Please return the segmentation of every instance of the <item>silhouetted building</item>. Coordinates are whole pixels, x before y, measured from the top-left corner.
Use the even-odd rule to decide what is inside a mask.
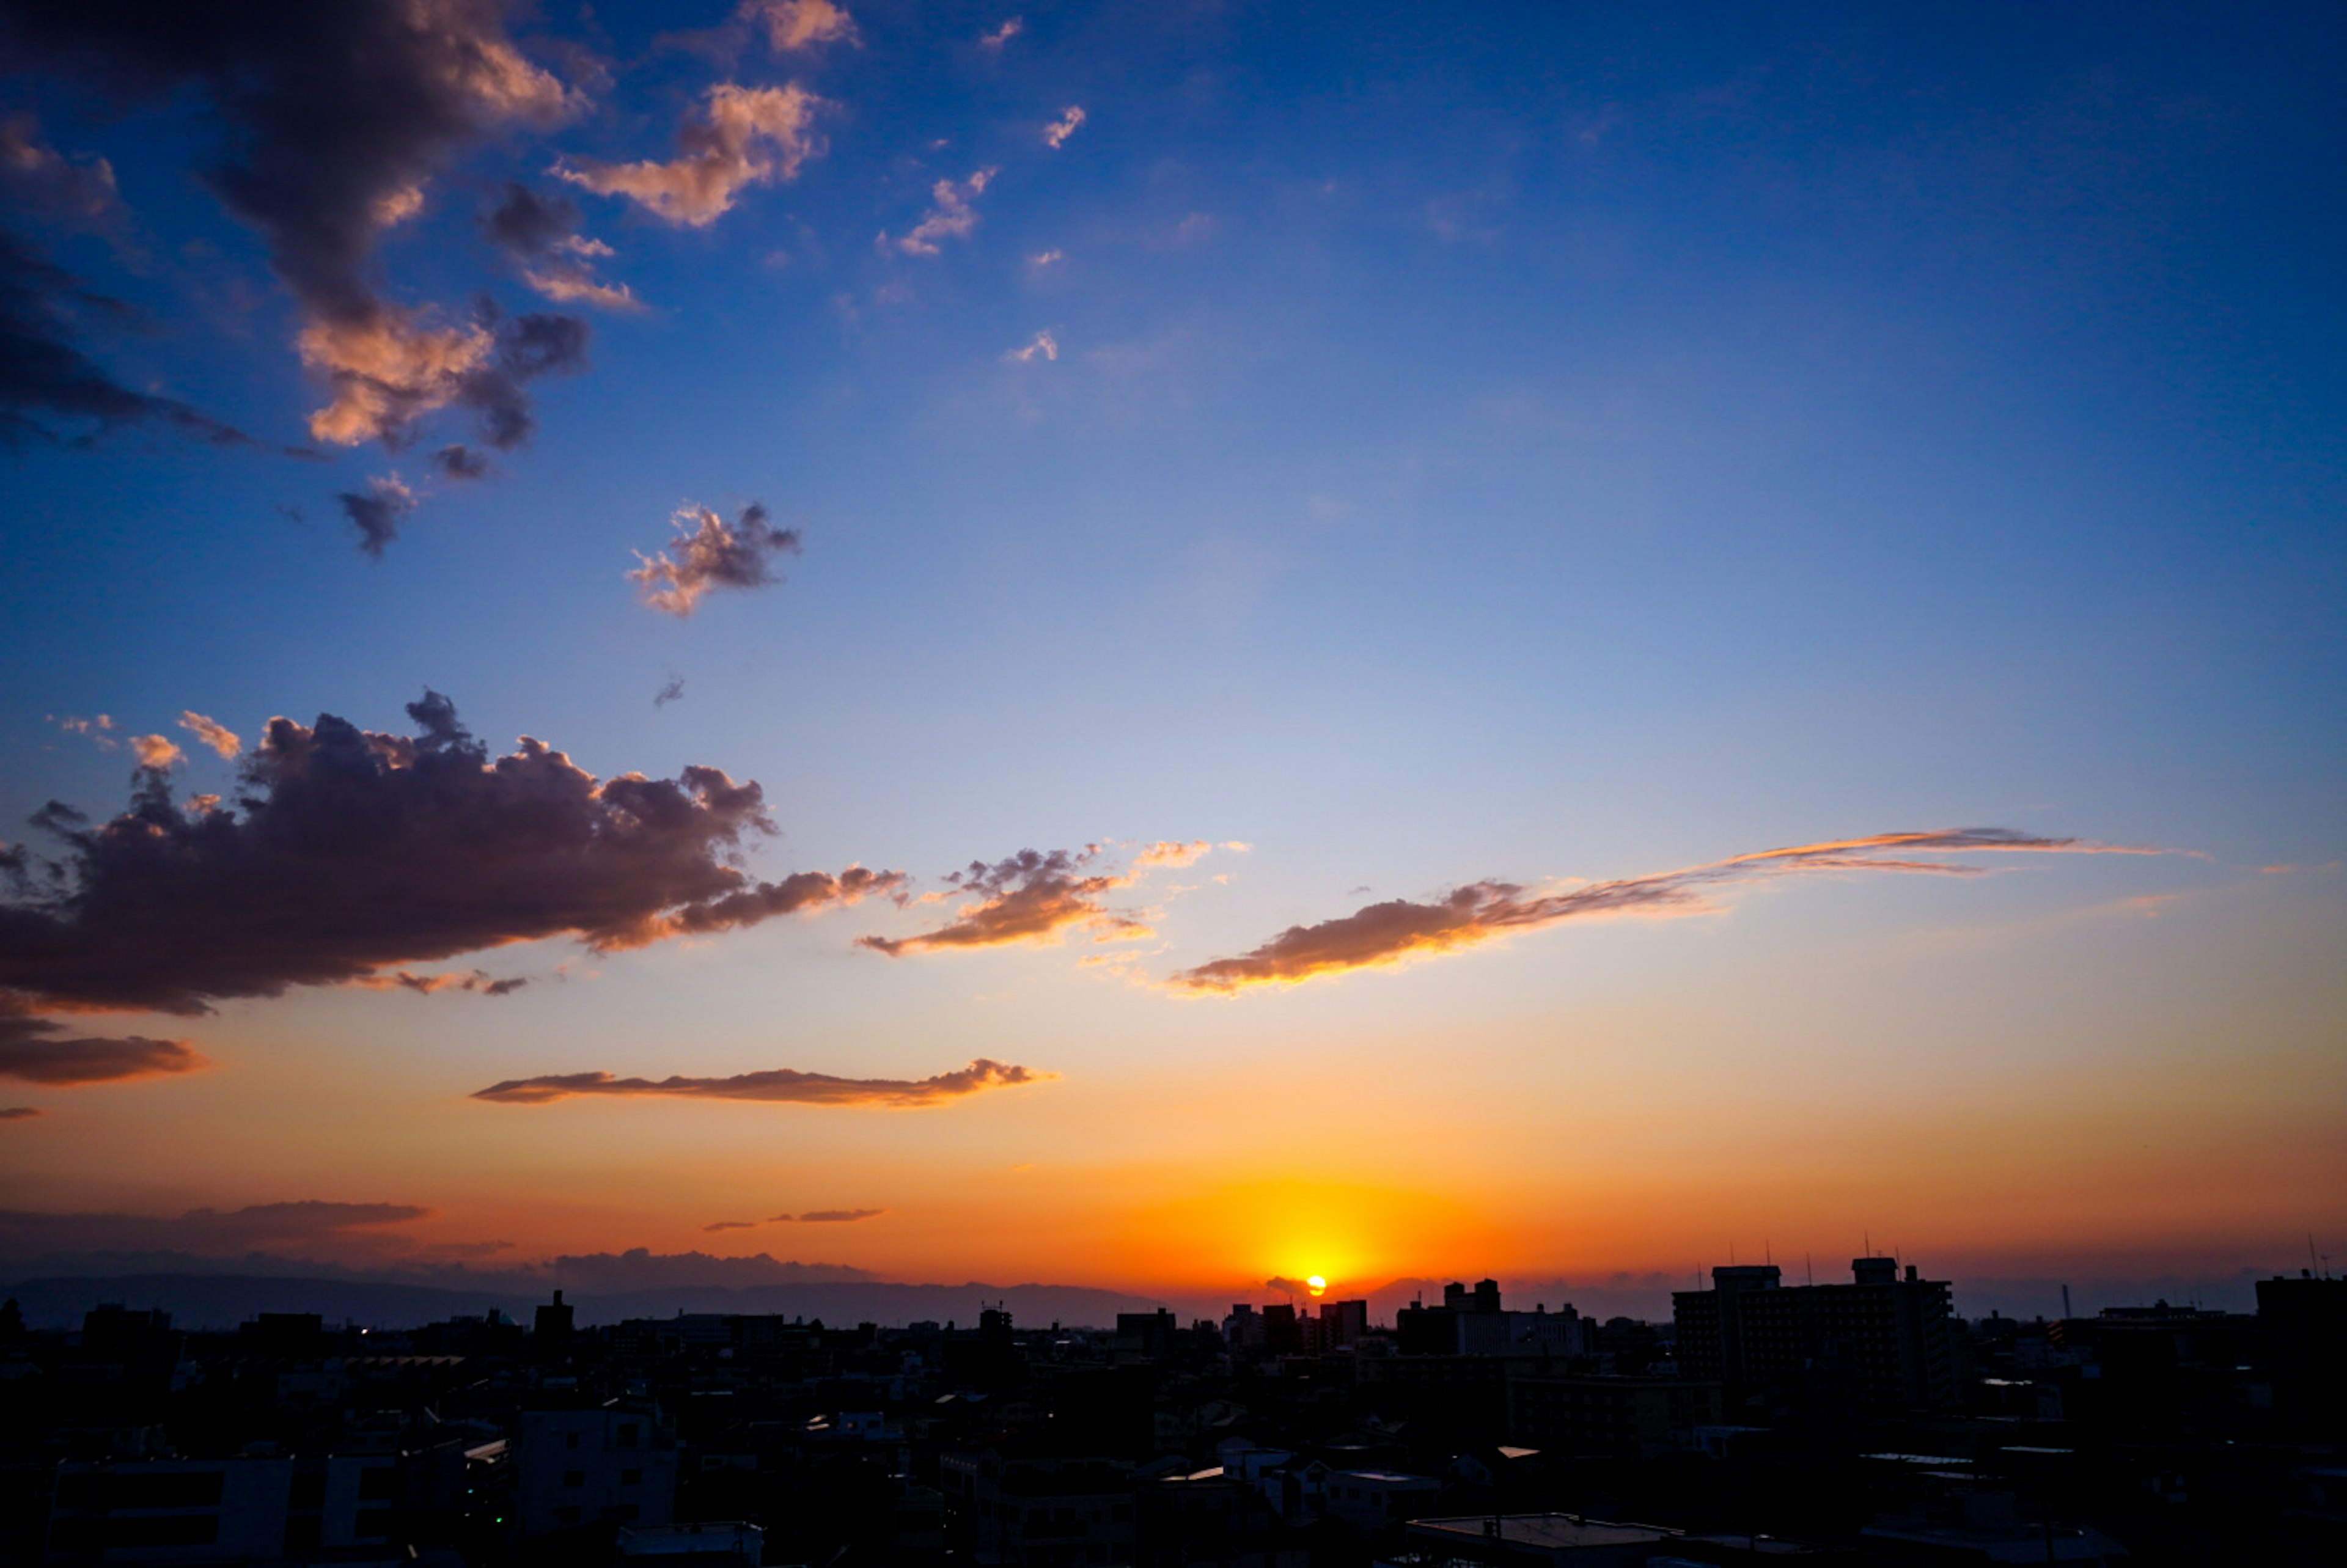
[[[2324,1433],[2347,1430],[2347,1278],[2317,1277],[2308,1274],[2296,1277],[2275,1277],[2257,1282],[2258,1322],[2278,1416],[2298,1432]]]
[[[1922,1280],[1911,1265],[1901,1275],[1894,1258],[1853,1259],[1851,1283],[1785,1287],[1773,1265],[1714,1268],[1714,1289],[1673,1294],[1679,1375],[1694,1381],[1721,1381],[1734,1397],[1763,1389],[1829,1366],[1849,1378],[1861,1404],[1874,1409],[1942,1408],[1956,1404],[1961,1394],[1948,1282]]]
[[[1718,1425],[1723,1419],[1720,1385],[1670,1378],[1531,1375],[1511,1378],[1507,1384],[1510,1436],[1519,1443],[1575,1455],[1639,1458],[1692,1447],[1696,1427]]]
[[[532,1336],[532,1350],[542,1360],[560,1360],[569,1354],[575,1336],[575,1316],[573,1307],[564,1302],[562,1290],[555,1289],[550,1303],[539,1305],[535,1311]]]
[[[1321,1345],[1325,1348],[1334,1348],[1351,1345],[1367,1337],[1368,1331],[1368,1301],[1359,1299],[1322,1302],[1318,1315]]]

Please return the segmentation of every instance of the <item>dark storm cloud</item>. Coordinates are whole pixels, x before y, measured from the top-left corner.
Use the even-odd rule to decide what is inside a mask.
[[[274,270],[302,308],[300,355],[329,385],[332,400],[310,420],[313,438],[340,446],[403,438],[415,417],[466,397],[475,374],[492,365],[497,344],[486,327],[446,324],[429,312],[390,303],[376,294],[369,267],[380,234],[420,211],[427,184],[455,151],[497,125],[518,122],[551,125],[578,106],[558,80],[523,57],[506,36],[499,0],[0,0],[17,56],[91,78],[126,97],[162,97],[190,86],[202,90],[228,128],[230,151],[201,171],[224,205],[262,236]]]
[[[1489,880],[1461,886],[1428,903],[1391,899],[1311,926],[1295,926],[1245,955],[1209,962],[1171,976],[1169,989],[1194,993],[1229,993],[1254,985],[1287,983],[1464,948],[1497,938],[1574,918],[1700,914],[1717,907],[1705,896],[1708,888],[1798,875],[1858,871],[1963,876],[1980,875],[1980,867],[1905,856],[1983,852],[2157,854],[2070,838],[2046,838],[1999,827],[1883,834],[1757,852],[1691,867],[1536,894],[1512,883]]]
[[[802,540],[799,529],[773,528],[766,507],[754,502],[744,508],[738,522],[729,527],[712,509],[687,507],[673,515],[677,531],[667,551],[641,559],[641,566],[626,575],[639,585],[645,603],[682,617],[691,616],[702,596],[717,589],[748,589],[777,582],[770,562],[775,555],[799,553]]]
[[[63,1087],[188,1072],[209,1064],[185,1041],[137,1037],[77,1037],[67,1033],[68,1026],[54,1020],[28,1016],[17,1003],[0,994],[0,1077]]]
[[[359,547],[364,553],[379,559],[389,543],[397,537],[401,523],[414,511],[417,500],[413,491],[395,476],[380,476],[370,479],[364,492],[340,492],[336,499],[360,535]]]
[[[833,1105],[924,1106],[948,1102],[988,1090],[1046,1081],[1052,1075],[979,1058],[962,1069],[917,1081],[844,1078],[783,1068],[719,1078],[672,1076],[660,1081],[620,1077],[598,1071],[505,1081],[476,1092],[472,1098],[505,1103],[540,1104],[575,1096],[667,1097]]]
[[[733,863],[752,839],[774,831],[759,786],[698,765],[668,781],[630,774],[601,780],[528,736],[511,754],[495,758],[463,729],[448,699],[430,692],[408,708],[415,735],[374,733],[327,714],[311,727],[274,718],[246,761],[232,801],[180,807],[161,773],[141,773],[127,812],[97,825],[61,806],[41,818],[64,846],[53,863],[14,849],[14,896],[0,900],[0,992],[18,1013],[41,1009],[139,1009],[200,1014],[213,999],[278,995],[290,986],[351,983],[395,965],[436,961],[517,941],[569,935],[601,950],[634,948],[682,934],[716,931],[900,889],[902,875],[854,868],[759,883]]]
[[[216,445],[248,445],[243,434],[175,400],[141,393],[124,385],[77,347],[73,309],[118,314],[120,306],[82,289],[73,275],[49,262],[25,241],[0,229],[0,446],[20,446],[27,440],[87,442],[96,433],[133,423],[162,424]]]
[[[968,898],[948,925],[903,939],[866,935],[857,944],[892,957],[934,949],[1054,942],[1070,928],[1090,928],[1098,941],[1148,935],[1142,921],[1109,910],[1102,900],[1109,892],[1132,886],[1133,876],[1093,868],[1102,846],[1094,845],[1079,851],[1024,851],[992,865],[978,861],[946,880]]]

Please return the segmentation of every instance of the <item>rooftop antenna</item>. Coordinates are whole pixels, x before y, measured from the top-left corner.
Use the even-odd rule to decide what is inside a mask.
[[[1813,1265],[1810,1254],[1805,1251],[1804,1255],[1805,1273],[1805,1280],[1808,1285],[1815,1286]]]
[[[2065,1321],[2073,1317],[2069,1287],[2065,1282],[2061,1287],[2063,1305],[2063,1317]]]
[[[1768,1239],[1764,1237],[1764,1263],[1773,1265],[1773,1257],[1772,1244]]]
[[[1736,1266],[1735,1245],[1732,1241],[1727,1245],[1730,1255],[1730,1267]]]

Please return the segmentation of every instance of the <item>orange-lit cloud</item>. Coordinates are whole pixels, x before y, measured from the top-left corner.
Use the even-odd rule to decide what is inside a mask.
[[[349,982],[355,988],[373,990],[405,989],[427,996],[451,991],[476,993],[491,997],[507,996],[528,985],[527,976],[494,979],[480,969],[419,975],[403,968],[392,972],[365,975]]]
[[[993,1089],[1045,1081],[1055,1075],[979,1058],[962,1069],[917,1081],[845,1078],[784,1068],[713,1079],[674,1075],[660,1081],[619,1077],[605,1071],[551,1074],[503,1081],[474,1093],[473,1098],[502,1103],[541,1104],[576,1096],[667,1097],[827,1105],[930,1106]]]
[[[1013,15],[979,38],[979,47],[990,53],[999,53],[1010,40],[1024,31],[1023,17]]]
[[[1464,885],[1429,903],[1390,899],[1312,926],[1296,926],[1238,958],[1217,959],[1175,974],[1165,983],[1178,992],[1226,994],[1256,985],[1290,983],[1456,950],[1504,936],[1579,917],[1692,915],[1717,908],[1704,894],[1707,888],[1802,874],[1860,871],[1967,876],[1980,874],[1980,867],[1902,856],[1977,852],[2160,853],[2065,838],[2045,838],[1998,827],[1878,835],[1751,853],[1697,866],[1535,894],[1518,885],[1493,880]]]
[[[681,155],[673,160],[609,164],[586,159],[556,166],[555,175],[597,193],[626,197],[671,223],[705,228],[729,210],[745,186],[794,179],[805,161],[824,150],[813,126],[825,100],[794,84],[779,87],[747,88],[728,82],[709,88],[703,118],[687,123],[679,133]]]
[[[797,1223],[854,1223],[879,1216],[887,1211],[880,1208],[856,1208],[808,1211],[795,1216]],[[773,1216],[777,1221],[790,1219],[788,1215]]]
[[[744,508],[737,523],[729,525],[712,509],[689,506],[675,512],[672,521],[677,530],[667,549],[651,557],[639,556],[640,567],[625,575],[637,585],[646,604],[681,617],[690,617],[703,596],[718,589],[748,589],[779,582],[770,565],[774,557],[800,552],[803,538],[796,528],[774,528],[764,506],[754,502]]]
[[[976,228],[979,218],[972,204],[999,171],[994,167],[980,168],[961,182],[940,179],[932,188],[933,207],[915,228],[893,241],[885,231],[878,237],[882,250],[894,249],[907,255],[933,256],[940,254],[939,240],[966,238]]]
[[[1023,851],[991,866],[977,861],[947,881],[971,898],[956,910],[956,918],[942,927],[902,939],[866,935],[858,944],[893,957],[938,948],[989,947],[1014,943],[1052,944],[1070,929],[1090,929],[1095,940],[1115,940],[1149,936],[1148,927],[1135,917],[1110,911],[1102,900],[1110,892],[1131,886],[1133,876],[1092,869],[1102,846],[1090,845],[1081,851]]]
[[[54,1020],[28,1016],[22,1005],[0,992],[0,1077],[62,1087],[185,1073],[210,1065],[187,1041],[142,1037],[62,1038],[65,1026]]]
[[[831,42],[853,46],[861,41],[850,14],[831,0],[746,0],[740,14],[747,20],[764,25],[771,48],[779,54],[802,51]]]
[[[151,733],[128,737],[128,743],[141,768],[167,769],[184,760],[184,753],[177,744],[165,736]]]
[[[190,733],[198,742],[212,750],[223,759],[233,759],[241,753],[241,739],[233,732],[207,716],[191,711],[183,711],[178,726]]]
[[[1051,149],[1059,149],[1087,120],[1086,111],[1080,106],[1070,105],[1059,118],[1047,126],[1043,133],[1043,140]]]

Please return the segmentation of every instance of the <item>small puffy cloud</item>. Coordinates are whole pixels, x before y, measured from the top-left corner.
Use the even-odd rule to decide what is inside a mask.
[[[471,482],[486,477],[490,473],[491,464],[487,457],[461,444],[454,444],[441,448],[432,456],[432,463],[443,477],[453,482]]]
[[[64,1023],[26,1015],[22,1005],[0,992],[0,1077],[56,1086],[70,1086],[183,1073],[209,1065],[188,1042],[143,1037],[67,1037]]]
[[[972,204],[999,171],[989,166],[977,170],[961,182],[940,179],[932,188],[933,207],[917,226],[903,236],[893,239],[885,231],[879,236],[879,247],[909,255],[934,256],[940,254],[940,240],[966,238],[977,226],[979,217]]]
[[[639,311],[642,306],[626,285],[609,282],[599,275],[593,264],[614,254],[610,245],[579,234],[578,206],[565,197],[542,195],[519,183],[508,181],[500,200],[481,218],[483,235],[518,261],[524,281],[543,296],[563,303],[586,303],[620,311]]]
[[[764,506],[753,502],[732,526],[709,508],[687,506],[671,518],[678,530],[667,549],[651,557],[639,556],[640,567],[626,575],[638,585],[645,604],[681,617],[690,616],[704,595],[718,589],[749,589],[778,582],[770,564],[775,556],[799,553],[802,537],[798,529],[773,528]]]
[[[508,1104],[542,1104],[570,1097],[663,1097],[805,1104],[917,1107],[938,1104],[989,1090],[1047,1081],[1053,1075],[980,1058],[962,1069],[917,1081],[846,1078],[783,1068],[714,1078],[675,1075],[661,1080],[620,1077],[600,1071],[508,1080],[475,1092],[472,1098]]]
[[[1054,149],[1061,148],[1088,118],[1085,110],[1080,106],[1070,105],[1060,118],[1047,125],[1042,133],[1042,139],[1047,146]]]
[[[1040,271],[1057,264],[1064,260],[1064,251],[1055,247],[1030,255],[1028,260],[1030,267]]]
[[[1137,867],[1182,867],[1194,864],[1215,847],[1204,839],[1192,841],[1158,841],[1143,846],[1135,854],[1133,864]]]
[[[103,749],[115,750],[119,743],[110,734],[118,726],[110,715],[101,712],[93,717],[67,716],[51,719],[64,733],[88,738]]]
[[[1023,17],[1013,15],[980,36],[979,42],[980,48],[990,53],[999,53],[1012,38],[1024,32]]]
[[[338,493],[337,500],[360,534],[359,546],[363,552],[380,560],[387,546],[397,537],[401,524],[418,504],[414,491],[395,473],[372,477],[364,491]]]
[[[1079,851],[1024,851],[992,865],[978,861],[946,879],[966,899],[947,926],[902,939],[866,935],[857,944],[892,958],[944,948],[969,948],[1019,943],[1051,944],[1075,928],[1091,931],[1094,941],[1125,940],[1151,935],[1143,920],[1110,910],[1103,901],[1108,893],[1132,886],[1134,876],[1100,867],[1101,845],[1089,845]]]
[[[680,156],[673,160],[609,164],[586,159],[556,166],[557,176],[600,194],[623,196],[671,223],[704,228],[729,210],[745,186],[795,179],[803,163],[823,150],[813,127],[825,101],[794,84],[780,87],[746,88],[732,83],[709,88],[705,113],[679,131]]]
[[[223,759],[234,759],[241,752],[241,740],[236,733],[210,717],[191,711],[183,711],[178,726],[192,734],[198,742],[213,751]]]
[[[184,760],[184,753],[175,743],[159,734],[129,736],[128,743],[140,768],[167,769]]]
[[[1007,363],[1031,363],[1039,358],[1048,362],[1055,362],[1059,356],[1060,351],[1057,340],[1049,330],[1038,332],[1030,342],[1022,346],[1007,352],[1003,357]]]
[[[149,1009],[199,1015],[216,999],[276,996],[293,986],[332,985],[518,942],[567,935],[608,952],[900,893],[902,874],[854,867],[756,881],[737,864],[749,841],[774,831],[759,785],[698,765],[668,781],[631,773],[600,780],[535,738],[497,758],[465,730],[448,699],[430,692],[408,709],[415,734],[372,733],[329,714],[310,726],[273,718],[249,758],[234,804],[181,808],[163,774],[142,771],[128,810],[102,824],[55,804],[36,818],[64,847],[36,869],[24,846],[0,853],[15,871],[0,883],[0,998],[16,1040],[47,1051],[59,1025],[22,1016],[34,1011]],[[144,1071],[184,1071],[193,1054],[175,1042],[142,1041],[110,1054]]]
[[[2161,853],[2068,838],[2047,838],[1998,827],[1884,834],[1762,851],[1682,869],[1536,893],[1512,883],[1490,880],[1461,886],[1429,902],[1390,899],[1316,925],[1294,927],[1243,955],[1212,961],[1173,975],[1166,985],[1178,992],[1227,994],[1257,985],[1286,984],[1462,949],[1492,939],[1571,919],[1631,916],[1674,917],[1713,912],[1718,907],[1706,895],[1710,888],[1800,875],[1855,872],[1972,876],[1982,868],[1913,856],[1971,853]]]
[[[771,48],[778,54],[805,51],[827,43],[853,46],[861,41],[850,14],[831,0],[746,0],[741,14],[746,19],[764,27]]]

